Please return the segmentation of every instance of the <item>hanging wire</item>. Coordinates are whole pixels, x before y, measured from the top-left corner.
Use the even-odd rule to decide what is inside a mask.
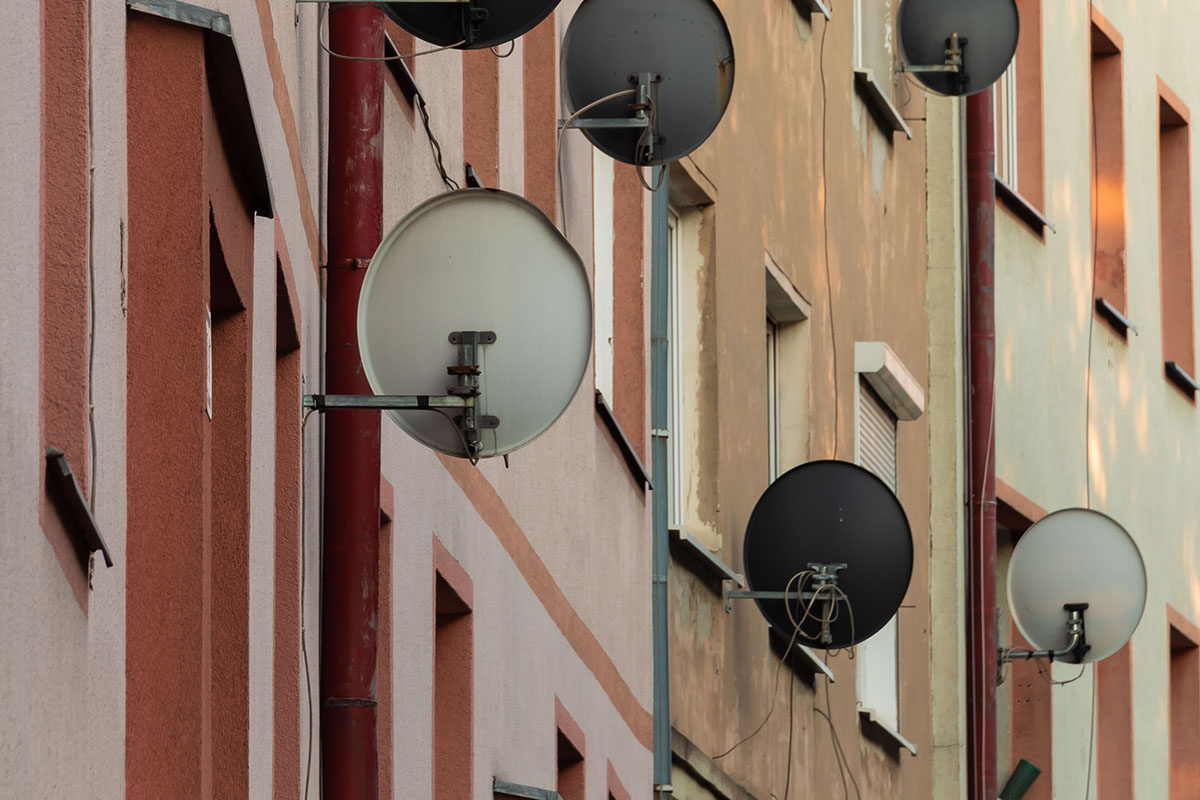
[[[466,43],[464,39],[449,45],[422,51],[399,55],[375,57],[354,56],[338,53],[330,49],[322,34],[323,24],[328,13],[328,3],[321,5],[320,17],[318,21],[317,36],[318,43],[322,50],[332,57],[344,60],[354,61],[383,62],[402,60],[433,54],[457,48]]]
[[[309,409],[303,414],[300,433],[301,447],[300,530],[301,534],[300,591],[301,615],[300,639],[306,689],[307,727],[308,732],[304,788],[304,800],[308,800],[309,789],[312,767],[313,741],[313,704],[311,674],[307,650],[306,621],[307,617],[306,590],[306,575],[307,553],[305,548],[304,535],[307,525],[306,513],[307,509],[307,470],[304,457],[306,428],[309,419],[316,409]]]
[[[837,341],[834,314],[829,245],[827,157],[828,137],[828,91],[824,61],[826,37],[830,22],[826,18],[823,23],[820,47],[819,66],[822,99],[821,130],[822,217],[823,249],[828,305],[830,335],[832,350],[835,423],[833,433],[833,460],[837,460],[839,443],[840,414]]]
[[[423,126],[429,141],[436,168],[447,190],[456,190],[461,188],[459,183],[448,175],[444,165],[441,146],[432,131],[429,116],[424,97],[418,91],[416,95],[417,109],[421,117]]]
[[[1092,214],[1092,240],[1091,289],[1088,299],[1088,350],[1085,374],[1085,471],[1086,507],[1091,510],[1090,423],[1092,371],[1092,356],[1094,335],[1096,276],[1098,257],[1098,240],[1099,218],[1098,211],[1100,187],[1098,177],[1098,137],[1095,90],[1093,85],[1090,99],[1092,130],[1092,158],[1091,162],[1093,183]]]
[[[1090,800],[1091,777],[1093,766],[1096,725],[1096,709],[1098,689],[1096,668],[1093,663],[1092,668],[1093,679],[1091,711],[1090,718],[1089,751],[1088,755],[1087,770],[1085,781],[1085,800]]]
[[[568,117],[562,125],[558,133],[556,147],[556,186],[560,210],[560,222],[563,235],[567,237],[567,222],[565,210],[565,200],[563,191],[562,170],[562,149],[563,138],[571,124],[583,114],[592,109],[607,102],[624,96],[636,94],[637,89],[628,89],[613,93],[583,106]]]
[[[635,150],[635,167],[639,180],[644,189],[652,193],[657,191],[662,185],[667,173],[665,169],[659,169],[657,179],[652,187],[646,180],[643,174],[643,165],[649,163],[649,154],[650,138],[657,126],[657,107],[653,99],[647,97],[647,102],[649,106],[649,124],[640,135]]]
[[[515,51],[516,40],[514,39],[509,42],[510,47],[507,53],[500,54],[496,47],[490,47],[489,49],[494,56],[500,59],[505,59],[511,56]]]

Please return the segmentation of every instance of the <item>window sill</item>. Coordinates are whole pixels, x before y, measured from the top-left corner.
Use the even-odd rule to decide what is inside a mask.
[[[1195,402],[1196,394],[1200,389],[1200,384],[1180,366],[1175,361],[1169,361],[1165,363],[1165,372],[1168,379],[1182,391],[1193,402]]]
[[[415,108],[416,97],[420,96],[420,91],[407,64],[396,56],[401,55],[391,37],[385,32],[384,36],[385,56],[389,60],[385,63],[399,87],[402,95],[411,107]]]
[[[1136,326],[1110,303],[1102,297],[1097,297],[1095,303],[1095,310],[1107,324],[1123,339],[1127,340],[1129,331],[1132,330],[1135,335],[1140,335]]]
[[[910,141],[912,137],[912,131],[879,82],[875,78],[871,68],[855,68],[854,73],[856,87],[867,103],[874,117],[889,137],[896,132],[903,132]]]
[[[823,675],[832,683],[836,682],[835,676],[833,670],[819,657],[817,653],[807,646],[798,643],[793,645],[793,649],[799,653],[799,657],[812,672],[815,675]]]
[[[873,726],[879,732],[883,734],[895,744],[902,748],[907,750],[915,757],[918,753],[916,745],[909,741],[897,730],[887,723],[881,720],[874,709],[860,707],[858,710],[860,718],[860,724]]]
[[[701,577],[716,578],[718,590],[722,581],[728,580],[734,583],[740,588],[744,588],[745,582],[744,577],[723,561],[718,554],[705,547],[694,535],[683,529],[673,528],[670,532],[680,554],[687,557],[686,561],[676,559],[686,566],[697,566],[702,569],[693,571]]]
[[[831,18],[831,10],[820,0],[792,0],[793,4],[799,12],[803,13],[814,14],[822,14],[827,21]]]
[[[998,175],[993,175],[996,197],[1037,235],[1044,239],[1045,229],[1049,229],[1051,233],[1056,233],[1056,229],[1042,213],[1031,203],[1021,195]]]
[[[639,482],[644,490],[652,490],[652,486],[649,473],[616,418],[612,410],[601,391],[597,389],[595,393],[595,408],[618,447],[634,479]]]
[[[63,452],[52,446],[45,449],[46,469],[46,485],[53,504],[62,521],[80,566],[86,575],[92,553],[100,552],[107,567],[113,567],[113,560],[79,484]]]

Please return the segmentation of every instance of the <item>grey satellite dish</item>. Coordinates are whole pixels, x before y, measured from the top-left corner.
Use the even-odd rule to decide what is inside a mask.
[[[520,196],[492,189],[464,189],[434,196],[411,211],[385,237],[367,269],[359,304],[358,337],[366,377],[376,395],[419,395],[440,402],[457,397],[470,407],[435,410],[392,409],[387,412],[403,430],[427,446],[452,456],[488,457],[510,453],[531,442],[550,427],[571,402],[585,373],[591,350],[592,315],[589,279],[579,255],[540,210]]]
[[[440,2],[405,2],[381,3],[384,12],[403,28],[422,40],[442,46],[458,46],[464,49],[477,49],[495,46],[515,39],[531,30],[551,13],[560,0],[471,0],[462,3],[443,0]]]
[[[936,92],[947,95],[966,95],[985,90],[1002,76],[1015,54],[1019,35],[1019,18],[1015,0],[902,0],[898,15],[898,36],[905,71],[913,72],[921,82]]]
[[[792,619],[802,615],[806,604],[813,599],[813,614],[800,625],[801,643],[824,649],[845,647],[861,642],[880,630],[896,613],[908,589],[913,565],[913,543],[907,518],[895,494],[872,472],[843,461],[817,461],[798,466],[778,478],[761,496],[752,513],[744,541],[744,571],[751,591],[742,596],[754,597],[763,615],[780,634],[791,638],[795,630]],[[827,607],[824,601],[837,593],[823,589],[818,597],[783,599],[783,592],[797,593],[795,575],[811,570],[798,593],[812,595],[831,576],[845,599]],[[837,617],[825,628],[820,617]],[[792,603],[793,614],[790,619],[785,602]]]
[[[1141,618],[1147,598],[1147,576],[1139,550],[1124,528],[1106,515],[1092,510],[1074,508],[1051,513],[1026,531],[1018,541],[1010,561],[1007,590],[1011,612],[1023,636],[1041,652],[1019,653],[1015,657],[1046,657],[1086,664],[1106,658],[1121,648],[1132,635]],[[1078,619],[1078,631],[1070,627]]]
[[[584,0],[572,19],[562,45],[562,78],[567,104],[572,113],[605,96],[640,87],[648,99],[628,96],[608,101],[584,113],[578,124],[595,147],[619,161],[644,165],[668,163],[679,159],[697,149],[715,130],[731,99],[734,76],[734,57],[731,37],[719,9],[711,0]],[[654,123],[649,133],[642,127],[619,124],[641,116]]]

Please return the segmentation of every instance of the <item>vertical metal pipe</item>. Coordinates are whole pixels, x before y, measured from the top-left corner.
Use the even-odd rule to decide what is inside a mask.
[[[323,797],[350,800],[377,800],[376,672],[379,540],[380,420],[379,411],[341,410],[326,414],[321,602],[321,740]],[[326,393],[371,394],[362,366],[357,341],[357,305],[366,267],[382,237],[382,62],[330,58],[329,70],[328,227]],[[329,40],[333,52],[360,57],[383,56],[383,14],[375,5],[330,5]]]
[[[661,188],[652,195],[651,358],[652,483],[654,488],[652,503],[653,542],[652,557],[653,691],[654,735],[654,773],[655,797],[662,798],[671,796],[671,737],[669,665],[668,576],[669,543],[668,539],[667,440],[662,434],[668,428],[668,320],[669,286],[668,239],[669,166],[657,167],[651,185],[658,185],[661,177]]]
[[[995,319],[994,284],[995,224],[994,164],[995,160],[993,89],[967,97],[967,170],[970,393],[969,406],[971,500],[969,525],[967,590],[968,598],[968,797],[972,800],[992,800],[997,796],[996,701],[996,677],[998,636],[996,610],[996,530],[994,385],[995,363]]]

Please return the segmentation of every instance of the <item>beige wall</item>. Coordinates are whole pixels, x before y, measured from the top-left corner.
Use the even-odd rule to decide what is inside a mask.
[[[831,332],[837,343],[838,458],[854,461],[855,401],[854,342],[883,341],[892,347],[923,389],[928,386],[930,367],[926,307],[925,124],[912,121],[913,138],[886,134],[854,88],[850,7],[835,9],[824,51],[828,85],[827,192],[822,194],[822,102],[819,60],[824,19],[801,17],[788,0],[719,2],[731,30],[737,57],[736,87],[727,116],[710,141],[672,172],[711,186],[696,243],[688,246],[683,272],[692,306],[684,310],[685,407],[684,436],[692,532],[739,571],[744,530],[754,504],[767,485],[767,414],[764,327],[766,304],[766,253],[811,307],[811,317],[786,334],[795,338],[781,349],[783,467],[834,455],[834,367]],[[795,698],[790,796],[802,797],[842,791],[828,727],[813,707],[825,707],[824,679],[784,669],[776,687],[772,682],[779,656],[768,642],[766,623],[751,602],[738,602],[730,615],[722,609],[719,583],[679,558],[671,566],[672,644],[672,723],[703,756],[714,757],[754,729],[775,703],[771,719],[758,736],[718,763],[729,781],[759,798],[783,795],[787,769],[789,685]],[[899,496],[913,528],[916,564],[905,610],[901,610],[901,729],[918,748],[917,758],[869,739],[855,709],[855,667],[844,653],[831,659],[833,719],[863,796],[930,798],[933,760],[929,683],[930,419],[899,423]],[[826,283],[821,202],[827,195],[831,286]],[[914,90],[903,115],[924,118],[925,96]],[[676,205],[696,202],[676,190]]]

